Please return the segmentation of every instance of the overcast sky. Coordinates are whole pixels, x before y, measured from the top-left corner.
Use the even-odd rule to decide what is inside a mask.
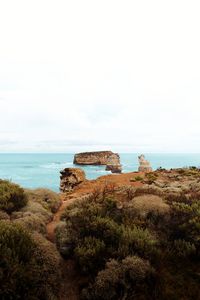
[[[166,1],[160,0],[129,0],[100,0],[62,0],[0,0],[0,152],[67,152],[108,149],[121,152],[200,152],[200,1],[170,0]]]

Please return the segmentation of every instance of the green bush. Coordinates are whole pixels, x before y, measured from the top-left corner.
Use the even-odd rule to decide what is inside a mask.
[[[39,282],[38,289],[38,295],[40,295],[39,299],[55,300],[59,298],[58,297],[60,290],[61,283],[62,277],[61,279],[60,264],[60,257],[55,245],[48,241],[45,237],[38,233],[34,233],[32,236],[34,243],[35,241],[36,247],[34,257],[37,267],[37,273],[36,275]]]
[[[108,245],[117,246],[120,240],[122,233],[122,231],[121,226],[120,226],[114,221],[111,218],[107,217],[101,217],[97,216],[94,220],[91,221],[88,227],[88,235],[91,235],[101,239]]]
[[[33,270],[33,257],[35,249],[35,245],[30,236],[22,227],[15,224],[10,223],[1,221],[0,224],[0,284],[0,299],[22,299],[24,297],[23,299],[30,294],[34,295],[34,276],[32,272]]]
[[[156,173],[146,173],[145,176],[145,181],[149,184],[150,184],[154,183],[154,180],[155,182],[158,176]]]
[[[175,257],[182,257],[182,258],[190,256],[195,254],[196,253],[196,249],[195,245],[189,242],[187,242],[183,240],[175,240],[174,243],[172,252]]]
[[[140,176],[136,176],[132,178],[129,180],[132,182],[142,181],[143,179],[144,178]]]
[[[75,246],[78,242],[78,236],[71,226],[66,224],[65,222],[60,222],[57,226],[55,230],[56,236],[56,244],[58,249],[60,253],[63,257],[68,258],[73,254],[73,249],[74,251]]]
[[[122,226],[122,237],[120,241],[119,246],[118,253],[119,257],[123,258],[129,255],[133,255],[135,253],[143,257],[147,257],[155,253],[156,251],[156,247],[158,244],[158,242],[154,236],[150,233],[148,229],[143,229],[136,226],[130,227],[128,227]]]
[[[5,211],[8,213],[12,213],[10,212],[16,211],[20,209],[26,205],[27,201],[24,191],[19,185],[12,183],[6,180],[0,180],[0,209]]]
[[[59,287],[59,281],[56,281],[52,287],[48,284],[49,280],[53,283],[52,273],[54,268],[54,275],[58,266],[54,262],[50,269],[49,262],[49,258],[43,250],[41,250],[41,240],[38,244],[29,233],[20,225],[5,221],[0,221],[0,298],[4,300],[11,299],[30,299],[34,300],[45,299],[51,299],[48,297],[50,289],[52,294],[56,298],[56,294],[58,291],[55,284]]]
[[[95,273],[102,265],[102,256],[104,255],[105,249],[105,243],[102,241],[94,237],[86,237],[74,250],[76,258],[82,271],[83,272],[87,274],[91,273]]]

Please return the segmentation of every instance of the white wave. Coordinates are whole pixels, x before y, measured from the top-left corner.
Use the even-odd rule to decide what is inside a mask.
[[[42,165],[40,165],[40,168],[53,169],[62,169],[69,166],[73,166],[73,163],[69,162],[65,162],[67,163],[50,163]]]

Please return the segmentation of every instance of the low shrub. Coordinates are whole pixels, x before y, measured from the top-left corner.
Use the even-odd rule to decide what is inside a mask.
[[[19,224],[26,228],[27,230],[32,231],[37,231],[37,232],[45,235],[46,233],[46,225],[42,218],[39,215],[31,213],[24,213],[23,217],[19,218],[18,218],[14,220],[15,224]]]
[[[129,205],[129,209],[131,209],[131,208],[135,211],[141,216],[145,217],[150,213],[157,213],[161,215],[163,215],[169,213],[170,207],[169,209],[169,205],[164,202],[161,197],[155,195],[147,194],[149,195],[138,196],[134,198],[133,199]]]
[[[36,245],[36,249],[34,254],[34,258],[38,266],[39,278],[40,282],[38,288],[38,294],[41,295],[41,299],[48,299],[46,300],[58,299],[61,283],[60,261],[60,257],[55,245],[50,242],[39,233],[35,233],[31,236]]]
[[[123,258],[129,255],[133,255],[135,253],[143,257],[148,257],[152,255],[156,252],[156,246],[158,245],[158,241],[157,240],[151,233],[148,229],[143,229],[133,225],[133,227],[128,227],[122,226],[122,235],[121,239],[119,243],[119,247],[117,252],[119,257]]]
[[[34,300],[45,299],[57,299],[57,295],[59,286],[59,281],[55,275],[57,272],[58,264],[54,261],[49,254],[50,245],[49,243],[43,247],[41,239],[36,241],[34,239],[23,227],[18,224],[12,223],[13,222],[0,221],[0,298],[4,300],[11,299],[30,299]]]
[[[145,176],[145,183],[146,181],[149,185],[150,184],[154,183],[154,180],[155,182],[158,176],[156,173],[151,173],[153,172],[149,173],[146,173]]]
[[[58,194],[55,192],[48,189],[38,188],[39,189],[32,190],[26,189],[25,192],[27,196],[28,200],[29,200],[32,202],[37,202],[41,204],[45,209],[49,209],[52,213],[55,213],[59,208],[61,204],[61,200],[59,194]]]
[[[10,218],[10,216],[4,211],[0,210],[0,220],[9,220]]]
[[[56,244],[58,249],[60,253],[63,257],[68,258],[73,254],[73,251],[77,242],[78,242],[78,236],[74,230],[64,222],[60,222],[57,226],[55,230],[56,236]]]
[[[105,246],[106,248],[104,241],[101,240],[94,237],[88,236],[90,237],[85,237],[84,240],[79,243],[76,247],[74,251],[75,255],[76,258],[82,271],[83,272],[87,274],[92,274],[99,270],[102,266],[103,265],[103,261],[102,256],[104,256],[105,250]]]
[[[47,223],[51,220],[53,215],[49,210],[44,208],[40,203],[30,200],[29,200],[26,206],[21,209],[21,212],[26,215],[27,213],[36,215],[42,219],[45,223]],[[15,216],[15,214],[12,215]]]
[[[179,239],[180,240],[175,240],[173,244],[173,250],[170,252],[176,257],[180,257],[182,258],[190,256],[195,254],[196,253],[196,249],[195,245],[189,242],[184,241]]]
[[[132,178],[129,180],[132,182],[142,181],[143,179],[144,178],[140,176],[136,176]]]
[[[18,185],[10,182],[6,180],[0,180],[0,209],[8,213],[19,210],[20,209],[26,205],[27,201],[27,199],[23,189]]]
[[[95,280],[94,284],[90,285],[88,289],[83,290],[82,295],[82,299],[89,300],[95,299],[99,300],[122,299],[146,299],[145,296],[151,299],[151,292],[148,286],[148,277],[153,277],[153,270],[150,265],[148,261],[142,259],[136,256],[129,256],[120,262],[113,260],[107,262],[105,269],[99,272]]]

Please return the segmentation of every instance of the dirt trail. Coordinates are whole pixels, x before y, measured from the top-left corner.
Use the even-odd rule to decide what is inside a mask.
[[[54,215],[53,220],[49,223],[48,223],[46,228],[47,230],[47,239],[54,243],[55,243],[55,229],[58,224],[60,221],[61,216],[63,213],[65,209],[71,202],[70,200],[65,199],[61,199],[62,201],[61,205],[59,209]],[[61,198],[63,198],[62,195]]]
[[[68,194],[62,195],[61,196],[62,203],[59,209],[54,215],[53,220],[49,223],[47,225],[47,237],[51,242],[55,242],[55,229],[58,224],[60,221],[61,216],[63,213],[66,207],[75,201],[76,199],[81,197],[90,193],[96,188],[101,187],[106,184],[113,184],[117,186],[129,185],[136,186],[141,185],[141,183],[139,182],[131,182],[130,179],[135,177],[136,176],[142,176],[145,174],[136,172],[131,172],[131,173],[112,175],[108,175],[102,176],[95,180],[88,180],[78,186],[74,189],[72,193]]]

